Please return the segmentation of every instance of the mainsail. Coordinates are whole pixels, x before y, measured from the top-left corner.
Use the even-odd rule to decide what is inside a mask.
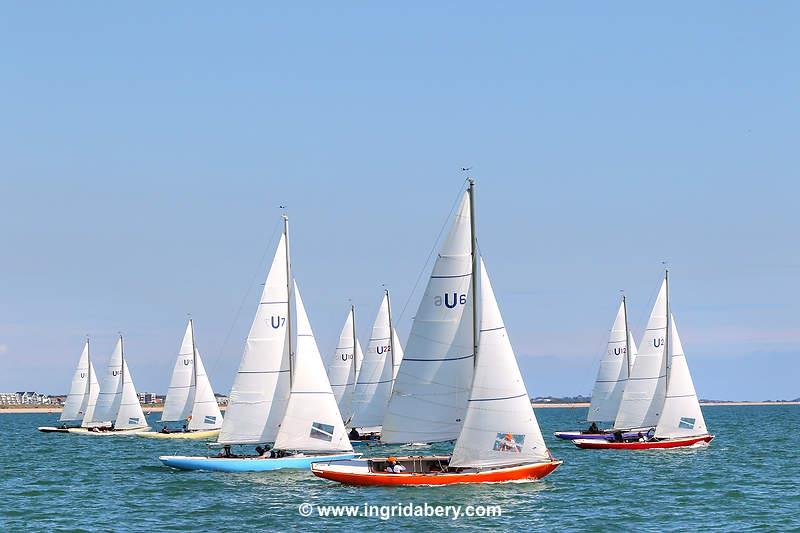
[[[671,334],[669,340],[669,369],[667,391],[662,412],[658,421],[655,434],[655,438],[678,438],[704,435],[708,433],[682,346],[674,319],[671,315]]]
[[[364,358],[360,345],[354,333],[354,311],[352,306],[342,329],[336,350],[328,364],[327,371],[331,387],[344,420],[348,420],[352,415],[352,397],[362,362]]]
[[[381,426],[389,399],[391,395],[397,370],[403,357],[403,352],[395,331],[390,322],[390,304],[388,290],[381,301],[361,368],[353,397],[353,408],[352,427],[373,428]]]
[[[353,451],[349,440],[314,337],[296,282],[293,290],[296,313],[297,340],[293,368],[291,392],[286,410],[275,441],[275,448],[282,450],[319,451]]]
[[[627,326],[626,305],[624,297],[621,303],[608,340],[607,350],[601,361],[594,387],[588,416],[588,420],[596,422],[607,421],[614,421],[620,406],[624,389],[635,357],[635,342]]]
[[[127,362],[124,358],[124,353],[121,349],[122,356],[122,384],[119,407],[114,419],[115,423],[114,425],[115,429],[129,429],[147,426],[147,422],[140,403]]]
[[[121,401],[122,385],[122,339],[120,337],[110,358],[100,387],[100,392],[98,397],[93,415],[88,421],[88,425],[96,426],[99,425],[110,425],[115,419]]]
[[[666,356],[665,352],[667,317],[667,282],[666,277],[662,284],[653,308],[639,349],[632,367],[630,376],[625,386],[620,407],[613,427],[620,429],[647,427],[655,426],[661,412],[666,391]]]
[[[79,359],[78,365],[73,376],[69,393],[64,403],[64,407],[59,421],[67,421],[82,420],[86,417],[90,404],[93,407],[99,392],[99,386],[96,378],[90,367],[89,350],[89,342],[88,338]]]
[[[162,414],[161,422],[188,420],[188,430],[206,430],[219,428],[222,424],[222,417],[212,389],[204,368],[200,354],[195,345],[194,338],[193,321],[189,320],[173,371]]]
[[[480,300],[480,333],[474,379],[464,422],[450,461],[449,467],[496,467],[524,463],[549,461],[549,456],[499,310],[484,264],[481,259]]]
[[[285,232],[280,239],[246,343],[245,349],[230,394],[228,407],[218,440],[220,443],[237,444],[274,442],[288,402],[290,389],[290,373],[288,333],[289,306],[288,273],[288,253]]]
[[[469,194],[465,192],[448,235],[442,245],[427,287],[413,322],[409,338],[383,423],[382,440],[388,443],[435,442],[454,440],[460,432],[473,376],[474,349],[473,345],[472,240]]]

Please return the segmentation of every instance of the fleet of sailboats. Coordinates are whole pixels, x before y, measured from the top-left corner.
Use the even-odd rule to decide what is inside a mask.
[[[68,432],[90,435],[126,435],[144,431],[150,429],[142,409],[125,356],[123,336],[120,335],[106,369],[94,410],[89,417],[85,417],[82,425],[78,428],[70,428]]]
[[[318,477],[353,485],[434,485],[515,481],[545,477],[561,464],[548,450],[534,412],[476,238],[474,181],[470,179],[439,252],[403,350],[393,322],[389,290],[384,291],[365,351],[357,336],[355,307],[351,305],[332,356],[324,365],[291,266],[288,217],[283,216],[283,227],[237,371],[223,418],[196,344],[193,320],[189,320],[175,361],[161,418],[162,430],[150,432],[126,359],[121,334],[99,384],[86,339],[58,425],[38,427],[40,432],[94,435],[132,435],[160,439],[216,439],[206,456],[159,456],[164,465],[178,469],[235,472],[309,469]],[[622,296],[596,377],[587,418],[589,430],[555,432],[555,436],[587,449],[660,449],[707,445],[714,437],[708,433],[670,305],[669,276],[666,272],[638,349],[629,326],[627,297]],[[359,458],[353,444],[454,444],[450,455]],[[242,446],[255,449],[255,453],[239,452]]]

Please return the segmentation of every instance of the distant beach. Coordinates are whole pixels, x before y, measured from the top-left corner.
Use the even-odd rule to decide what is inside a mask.
[[[732,401],[728,402],[701,402],[701,406],[769,406],[792,405],[800,405],[800,402],[794,401]],[[41,413],[58,413],[62,412],[62,407],[42,406],[32,406],[24,407],[0,405],[0,414]],[[591,404],[582,402],[580,403],[536,403],[532,404],[535,409],[564,408],[588,408]],[[163,412],[163,406],[143,406],[144,412]],[[220,406],[221,411],[225,412],[225,406]]]

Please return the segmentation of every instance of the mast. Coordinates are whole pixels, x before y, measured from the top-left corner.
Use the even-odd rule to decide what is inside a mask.
[[[119,339],[120,337],[121,365],[121,370],[120,368],[121,376],[121,382],[124,389],[124,378],[125,372],[124,374],[125,367],[124,350],[124,346],[122,334],[120,333]]]
[[[625,324],[625,332],[626,354],[626,360],[627,378],[630,378],[631,366],[630,358],[631,352],[630,339],[628,318],[627,309],[626,297],[623,293],[622,301],[623,305],[624,318]]]
[[[197,352],[196,348],[194,332],[193,324],[193,320],[190,316],[189,323],[191,334],[192,348],[193,352],[192,356],[193,372],[193,384],[196,391],[197,385]]]
[[[476,232],[475,215],[474,192],[475,181],[472,177],[468,178],[469,184],[468,191],[470,202],[470,220],[471,242],[472,268],[471,284],[473,295],[472,318],[473,340],[473,366],[475,367],[477,363],[478,339],[478,326],[477,321],[478,303],[477,286],[478,270],[477,251]]]
[[[391,361],[392,380],[394,381],[394,377],[395,355],[393,339],[393,328],[391,310],[389,291],[388,289],[385,289],[385,294],[387,302],[388,317],[389,329],[389,349],[390,353]]]
[[[351,303],[352,328],[353,342],[353,360],[352,362],[354,386],[355,386],[357,379],[357,343],[356,330],[355,317],[354,304]]]
[[[293,383],[293,360],[294,356],[292,342],[291,298],[292,288],[292,280],[290,258],[289,235],[289,228],[288,215],[283,215],[284,226],[285,248],[285,260],[287,276],[287,319],[286,317],[289,353],[289,367],[290,389]]]
[[[88,406],[88,402],[91,396],[91,370],[92,372],[90,349],[90,342],[88,334],[86,337],[87,359],[87,388],[86,393],[88,398],[87,401],[87,408]]]
[[[665,353],[665,362],[666,374],[665,379],[667,392],[669,386],[671,363],[672,365],[670,350],[671,317],[669,293],[669,270],[665,268],[665,281],[666,303],[666,323],[665,346],[664,345]]]

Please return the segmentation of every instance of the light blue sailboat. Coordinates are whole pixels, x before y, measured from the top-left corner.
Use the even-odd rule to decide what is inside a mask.
[[[353,452],[296,283],[292,282],[288,232],[288,219],[284,216],[284,228],[247,341],[241,363],[231,391],[229,404],[218,440],[223,450],[219,455],[206,457],[168,456],[158,457],[164,465],[178,469],[232,472],[259,472],[283,469],[309,469],[312,462],[355,458],[361,455]],[[258,445],[258,455],[236,456],[231,453],[233,445]],[[273,443],[273,448],[265,451],[259,445]],[[296,345],[292,334],[296,327]]]

